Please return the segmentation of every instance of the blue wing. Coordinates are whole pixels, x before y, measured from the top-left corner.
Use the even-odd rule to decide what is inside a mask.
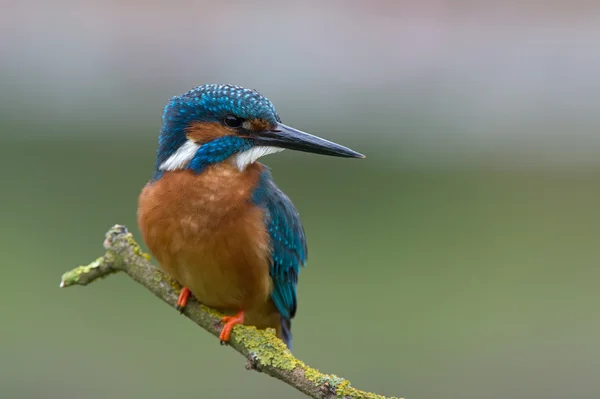
[[[264,168],[259,186],[254,194],[254,202],[266,208],[267,223],[272,245],[272,258],[270,272],[274,285],[271,297],[282,317],[282,325],[285,344],[291,345],[291,339],[290,322],[296,313],[297,305],[296,289],[300,267],[305,265],[307,257],[307,248],[305,234],[297,212],[292,202],[275,184],[267,167]]]

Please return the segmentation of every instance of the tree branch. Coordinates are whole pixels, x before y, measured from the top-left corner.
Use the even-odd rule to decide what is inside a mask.
[[[319,399],[339,397],[346,398],[389,399],[383,396],[352,388],[349,381],[332,374],[324,374],[295,358],[280,339],[276,337],[274,329],[261,330],[248,326],[235,326],[229,344],[247,359],[246,368],[265,373],[282,381],[313,398]],[[109,275],[120,271],[124,272],[172,307],[176,306],[180,285],[150,263],[150,255],[144,254],[124,225],[116,225],[107,232],[104,244],[107,253],[86,266],[80,266],[63,274],[60,287],[67,287],[75,285],[86,285]],[[222,315],[190,298],[183,314],[213,335],[218,337],[222,326],[220,322]]]

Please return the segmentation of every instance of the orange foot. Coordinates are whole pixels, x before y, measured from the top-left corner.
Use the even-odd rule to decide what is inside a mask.
[[[244,320],[244,311],[241,311],[236,314],[232,316],[224,316],[221,320],[221,322],[225,323],[221,332],[220,337],[220,342],[222,345],[228,342],[230,338],[231,332],[234,326],[238,324],[243,324]]]
[[[176,309],[180,311],[182,313],[186,305],[191,294],[191,291],[186,287],[184,287],[181,291],[177,302]]]

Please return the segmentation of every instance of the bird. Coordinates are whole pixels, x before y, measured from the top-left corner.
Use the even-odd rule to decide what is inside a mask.
[[[182,286],[176,308],[183,312],[191,295],[199,302],[223,313],[220,343],[228,344],[234,326],[239,324],[250,325],[260,329],[272,328],[291,351],[292,347],[291,321],[297,312],[297,291],[298,277],[307,260],[307,244],[305,232],[296,209],[290,199],[275,183],[269,168],[257,160],[261,157],[286,149],[344,158],[366,158],[362,154],[343,146],[283,124],[273,104],[256,90],[228,84],[207,84],[198,86],[183,94],[172,97],[164,107],[153,175],[142,189],[138,199],[137,220],[143,240],[163,271]]]

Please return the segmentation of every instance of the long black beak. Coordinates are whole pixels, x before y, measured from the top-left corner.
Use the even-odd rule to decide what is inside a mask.
[[[258,145],[276,147],[325,155],[352,158],[365,158],[365,156],[346,147],[301,131],[280,123],[273,129],[262,132],[253,138]]]

